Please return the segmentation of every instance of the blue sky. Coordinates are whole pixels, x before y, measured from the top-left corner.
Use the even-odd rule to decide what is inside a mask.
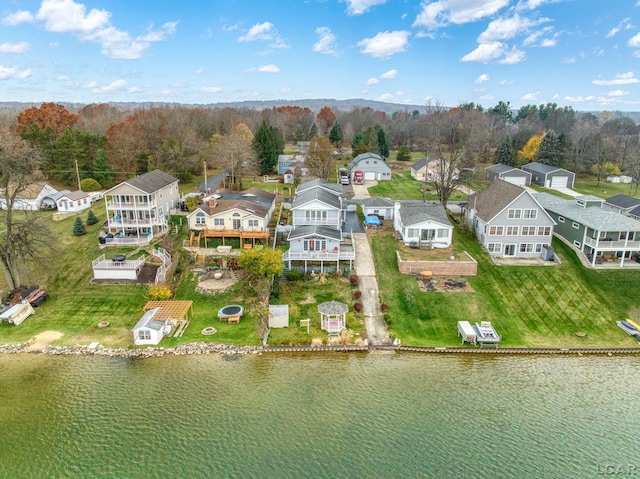
[[[193,104],[251,100],[326,98],[344,99],[361,98],[414,105],[434,103],[452,107],[462,102],[474,102],[489,107],[506,100],[514,107],[552,102],[579,110],[640,111],[640,0],[209,0],[4,0],[0,8],[0,101],[100,103],[114,101],[151,101]]]

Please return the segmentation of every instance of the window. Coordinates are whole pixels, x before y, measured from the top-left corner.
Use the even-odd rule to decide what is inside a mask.
[[[205,214],[201,212],[199,212],[196,214],[195,221],[196,225],[204,225],[206,221],[205,220]]]
[[[214,226],[224,226],[224,218],[214,218]]]
[[[581,243],[578,241],[573,241],[573,245],[577,247],[578,248],[582,247],[581,246]]]
[[[489,253],[500,253],[502,250],[502,243],[488,243],[487,245],[487,249]]]
[[[418,236],[418,229],[410,228],[408,231],[408,237],[413,238]]]
[[[438,229],[437,232],[437,237],[440,238],[447,238],[448,236],[448,230],[446,229]]]
[[[558,218],[558,222],[563,223],[565,222],[565,218],[563,216],[559,216]]]
[[[537,217],[537,210],[535,209],[524,209],[523,216],[524,219],[536,219]]]
[[[537,228],[534,226],[523,226],[521,231],[521,235],[524,236],[532,236],[536,235]]]
[[[304,241],[303,246],[304,251],[326,251],[326,240],[309,239]]]
[[[572,227],[576,229],[579,229],[580,225],[580,224],[576,222],[572,222]]]
[[[517,226],[507,226],[506,233],[507,236],[517,236],[519,231],[519,227]]]
[[[541,253],[544,246],[548,246],[548,244],[544,243],[537,243],[535,246],[535,252],[537,253]]]
[[[521,243],[520,246],[520,253],[529,253],[533,252],[534,246],[534,244],[532,243]]]
[[[538,236],[547,236],[551,234],[551,227],[547,226],[545,227],[542,226],[538,227]]]
[[[508,212],[508,218],[511,219],[517,219],[521,218],[522,212],[522,210],[518,209],[509,209]]]
[[[504,234],[504,227],[502,226],[490,226],[489,231],[489,235],[492,236],[500,236]]]
[[[255,219],[249,219],[248,222],[248,226],[253,228],[257,228],[259,225],[259,220]]]
[[[305,220],[311,222],[322,222],[320,221],[326,222],[327,218],[327,211],[325,210],[306,210],[305,213]]]
[[[150,331],[148,330],[139,330],[138,333],[138,339],[141,340],[150,340],[151,338]]]
[[[161,217],[163,214],[163,209],[164,208],[160,207],[158,209],[158,215]]]

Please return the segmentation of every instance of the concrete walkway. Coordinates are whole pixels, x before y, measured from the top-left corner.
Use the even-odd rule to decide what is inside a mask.
[[[366,233],[353,233],[353,241],[356,253],[355,268],[359,278],[359,287],[362,294],[363,312],[370,345],[390,345],[391,343],[387,327],[380,310],[380,301],[374,261],[368,238]]]

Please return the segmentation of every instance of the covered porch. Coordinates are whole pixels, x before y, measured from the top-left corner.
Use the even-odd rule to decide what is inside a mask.
[[[634,268],[640,258],[640,231],[602,231],[591,228],[586,228],[582,246],[582,251],[587,258],[591,267],[608,263],[616,263],[620,267],[630,266]]]
[[[242,228],[238,229],[218,228],[208,228],[200,230],[193,230],[204,238],[204,247],[207,248],[207,240],[212,238],[221,239],[222,241],[222,245],[225,245],[225,240],[231,238],[236,239],[237,237],[240,241],[241,248],[244,248],[246,244],[249,247],[254,247],[256,244],[256,240],[260,240],[265,244],[267,243],[270,237],[270,230],[263,228]]]

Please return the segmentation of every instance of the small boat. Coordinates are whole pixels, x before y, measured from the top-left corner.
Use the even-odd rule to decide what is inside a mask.
[[[640,325],[632,320],[627,318],[625,322],[629,324],[639,331],[640,331]]]
[[[634,328],[628,323],[625,321],[616,321],[616,325],[623,331],[629,335],[636,338],[636,339],[640,340],[640,331]]]
[[[621,321],[621,324],[628,328],[628,329],[640,332],[640,328],[638,327],[629,320],[625,321]]]

